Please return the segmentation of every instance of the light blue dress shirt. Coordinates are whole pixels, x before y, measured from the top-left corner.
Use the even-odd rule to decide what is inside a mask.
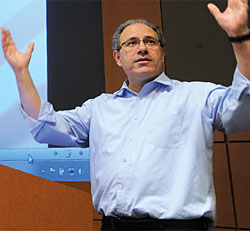
[[[213,149],[213,130],[218,129],[227,133],[250,129],[250,82],[236,69],[232,86],[228,88],[210,83],[196,82],[182,82],[170,79],[163,73],[153,81],[146,84],[138,94],[130,90],[125,82],[120,90],[112,94],[103,94],[87,101],[73,110],[55,112],[51,104],[47,102],[43,102],[38,120],[31,119],[23,110],[22,112],[30,130],[37,141],[56,145],[90,147],[91,181],[91,186],[94,208],[100,213],[110,216],[124,216],[141,217],[148,216],[160,219],[189,219],[204,216],[210,217],[215,223],[216,217],[216,204],[212,173],[213,173],[212,159]]]

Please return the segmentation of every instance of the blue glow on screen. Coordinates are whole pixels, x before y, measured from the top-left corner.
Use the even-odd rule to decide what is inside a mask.
[[[35,46],[30,65],[30,72],[35,85],[40,95],[43,99],[47,100],[47,46],[46,23],[46,0],[0,0],[0,26],[3,26],[9,29],[11,33],[17,48],[22,51],[26,50],[29,43],[34,42]],[[5,59],[1,47],[0,52],[0,148],[43,148],[48,146],[44,144],[39,144],[35,141],[34,141],[23,120],[19,109],[20,101],[14,74],[11,68]]]

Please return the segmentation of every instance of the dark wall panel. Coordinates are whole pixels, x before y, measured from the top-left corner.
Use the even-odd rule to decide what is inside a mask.
[[[124,22],[130,19],[142,18],[147,20],[157,25],[161,28],[161,15],[160,0],[104,0],[102,1],[103,27],[104,42],[105,62],[105,80],[106,92],[111,93],[118,90],[121,86],[124,80],[127,79],[126,75],[121,68],[117,66],[113,57],[112,42],[111,43],[113,34],[119,25]]]
[[[232,80],[232,75],[234,71],[236,63],[231,45],[227,38],[226,34],[219,26],[207,8],[207,4],[212,1],[201,0],[202,1],[190,0],[181,0],[177,1],[167,0],[162,0],[161,3],[162,9],[163,29],[166,39],[167,52],[166,61],[166,73],[172,78],[183,80],[193,80],[208,81],[218,83],[225,85],[230,85]],[[213,1],[221,10],[224,10],[227,4],[226,0],[222,0],[218,1]]]
[[[250,194],[250,182],[249,178],[250,172],[249,168],[250,158],[250,142],[243,143],[238,142],[234,143],[229,143],[229,151],[231,159],[232,165],[232,175],[234,184],[236,209],[238,221],[238,227],[243,228],[250,230],[250,214],[249,216],[250,208],[250,202],[249,198]]]
[[[233,208],[232,201],[232,197],[230,188],[230,184],[231,184],[228,172],[229,171],[227,163],[227,158],[226,147],[225,143],[215,143],[214,146],[214,182],[216,191],[217,201],[217,226],[224,227],[235,227],[234,213]]]
[[[82,104],[85,100],[96,96],[105,91],[105,81],[104,71],[103,48],[102,23],[102,8],[101,1],[96,0],[94,1],[73,1],[67,0],[59,1],[47,0],[47,21],[48,43],[48,98],[57,110],[62,109],[70,109]]]

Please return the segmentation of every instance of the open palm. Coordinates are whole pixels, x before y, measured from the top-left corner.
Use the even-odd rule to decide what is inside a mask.
[[[248,33],[248,28],[247,24],[248,20],[248,0],[228,0],[227,8],[224,12],[220,12],[220,11],[217,6],[211,3],[208,4],[208,7],[211,13],[215,18],[218,23],[221,27],[223,29],[224,29],[229,36],[239,36]]]
[[[2,45],[5,57],[13,69],[15,73],[21,72],[24,69],[28,68],[29,63],[30,61],[31,55],[33,51],[34,45],[34,43],[30,43],[28,47],[26,52],[24,53],[17,50],[9,31],[10,30],[6,30],[3,28],[1,28],[1,35]]]

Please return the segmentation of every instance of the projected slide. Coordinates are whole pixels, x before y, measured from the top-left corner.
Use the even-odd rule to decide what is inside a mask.
[[[47,61],[46,28],[46,0],[0,0],[0,7],[1,11],[0,18],[0,26],[2,26],[9,29],[18,49],[24,52],[30,42],[35,42],[35,46],[30,65],[30,69],[31,75],[41,97],[47,100]],[[42,145],[35,142],[26,127],[19,111],[20,102],[15,78],[14,74],[4,57],[2,47],[0,49],[0,149],[4,148],[43,148],[48,146],[46,145]]]

